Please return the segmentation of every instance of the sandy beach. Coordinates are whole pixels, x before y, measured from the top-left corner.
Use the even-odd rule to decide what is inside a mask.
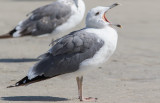
[[[86,4],[86,11],[90,10],[90,9],[99,5],[103,6],[107,6],[115,2],[119,2],[121,5],[109,11],[107,15],[108,19],[113,23],[120,23],[123,27],[122,29],[116,28],[118,32],[119,36],[118,45],[116,51],[109,61],[107,62],[99,68],[88,73],[84,78],[84,96],[98,97],[97,103],[160,103],[160,33],[160,14],[159,12],[160,8],[159,4],[160,4],[159,0],[114,0],[84,0]],[[49,44],[52,38],[56,39],[72,31],[85,27],[85,18],[82,23],[78,26],[69,31],[61,34],[62,35],[50,36],[41,38],[37,37],[27,37],[11,39],[6,39],[0,40],[0,103],[49,103],[53,102],[60,103],[80,103],[77,98],[77,86],[75,78],[62,79],[58,77],[53,78],[48,80],[33,84],[28,86],[8,89],[6,87],[13,84],[25,76],[30,68],[36,63],[36,58],[43,53],[44,53],[50,48]],[[15,27],[18,22],[26,18],[26,14],[30,12],[36,8],[41,6],[53,2],[49,0],[0,0],[0,34],[3,34]]]

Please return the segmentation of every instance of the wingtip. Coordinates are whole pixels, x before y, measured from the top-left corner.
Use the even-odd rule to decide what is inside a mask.
[[[6,87],[9,88],[18,87],[15,85],[11,85],[9,86]]]
[[[12,36],[8,33],[6,34],[0,35],[0,39],[12,38]]]
[[[21,81],[18,82],[13,85],[8,86],[7,88],[12,88],[16,87],[21,86],[24,84],[19,82]],[[22,78],[21,82],[23,80]]]

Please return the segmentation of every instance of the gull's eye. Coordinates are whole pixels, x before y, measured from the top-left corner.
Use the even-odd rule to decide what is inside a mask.
[[[98,12],[94,15],[96,16],[100,14],[100,12]]]

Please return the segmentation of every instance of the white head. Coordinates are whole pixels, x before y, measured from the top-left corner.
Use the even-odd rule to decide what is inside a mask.
[[[114,3],[113,5],[106,7],[104,7],[100,6],[92,9],[88,12],[86,20],[86,27],[91,28],[103,28],[110,25],[114,25],[115,24],[111,24],[108,20],[105,15],[108,10],[120,4],[116,3]],[[121,26],[117,24],[114,26],[120,27],[121,27]]]

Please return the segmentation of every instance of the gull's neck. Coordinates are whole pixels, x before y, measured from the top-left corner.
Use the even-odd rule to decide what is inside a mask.
[[[83,0],[78,0],[77,3],[78,3],[77,6],[74,0],[57,0],[57,2],[59,2],[69,6],[71,6],[75,5],[77,9],[78,8],[85,8],[85,4]]]
[[[73,10],[77,11],[81,14],[84,14],[85,12],[85,4],[83,0],[78,0],[78,4],[77,7],[75,3],[73,8],[72,6]],[[76,8],[76,9],[75,10],[75,8]]]
[[[73,0],[57,0],[57,2],[59,2],[69,6],[71,6],[75,3],[74,2]]]
[[[78,8],[85,8],[85,4],[83,0],[78,0]]]
[[[105,41],[103,42],[109,42],[115,46],[116,47],[118,36],[117,31],[113,28],[109,26],[106,26],[102,28],[85,28],[84,30],[87,32],[92,33],[96,35],[102,39],[103,40]]]
[[[103,27],[95,27],[97,26],[93,27],[95,26],[86,25],[86,27],[84,28],[96,29],[98,30],[99,28],[99,30],[108,29],[112,28],[113,29],[112,27],[108,25]]]

